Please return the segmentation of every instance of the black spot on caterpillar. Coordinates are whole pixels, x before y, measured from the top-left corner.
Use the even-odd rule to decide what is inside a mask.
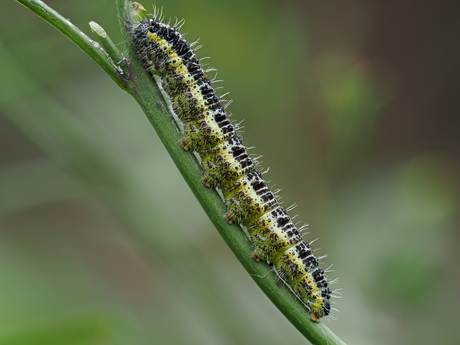
[[[193,47],[195,43],[189,44],[180,33],[183,20],[173,25],[165,24],[161,15],[156,10],[151,19],[144,19],[132,26],[132,38],[137,55],[147,71],[158,78],[161,87],[168,96],[173,110],[183,124],[184,130],[180,144],[184,150],[195,151],[200,157],[203,170],[202,183],[208,187],[220,188],[227,208],[225,218],[229,223],[236,222],[246,227],[251,241],[254,247],[253,259],[266,261],[275,271],[278,276],[291,290],[309,311],[311,320],[318,323],[321,317],[329,315],[332,309],[330,300],[333,295],[324,271],[319,266],[319,261],[314,255],[309,243],[305,242],[285,209],[279,205],[276,195],[270,189],[256,168],[257,164],[256,160],[250,157],[235,125],[230,122],[217,94],[195,54]]]

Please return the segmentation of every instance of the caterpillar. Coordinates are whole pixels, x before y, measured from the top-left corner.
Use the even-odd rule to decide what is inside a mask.
[[[183,125],[183,135],[180,144],[184,150],[193,151],[199,156],[203,170],[202,182],[206,187],[219,188],[227,208],[225,219],[230,223],[236,222],[246,228],[254,249],[252,255],[255,260],[267,262],[280,278],[303,304],[310,313],[310,319],[314,322],[319,322],[322,317],[330,315],[332,308],[330,299],[336,295],[330,289],[325,270],[320,269],[319,259],[315,257],[309,243],[305,242],[300,233],[302,229],[295,226],[286,209],[280,206],[276,193],[272,192],[257,169],[258,161],[249,155],[236,126],[229,119],[218,95],[212,85],[215,80],[210,80],[195,53],[195,43],[189,44],[184,38],[180,31],[184,21],[178,21],[173,25],[164,23],[162,14],[155,9],[149,20],[145,18],[132,24],[132,42],[141,63],[168,96],[173,111]]]

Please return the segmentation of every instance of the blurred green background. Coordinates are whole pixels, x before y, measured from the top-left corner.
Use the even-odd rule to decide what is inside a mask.
[[[266,176],[282,193],[285,206],[297,203],[298,220],[310,223],[307,241],[319,237],[315,245],[330,256],[323,261],[335,264],[330,279],[339,277],[344,298],[337,300],[337,320],[324,322],[348,344],[454,344],[460,337],[459,260],[460,107],[458,94],[460,25],[457,2],[360,0],[342,1],[250,1],[172,0],[155,2],[167,17],[186,18],[184,29],[190,42],[201,37],[200,57],[209,56],[233,102],[229,108],[237,122],[244,119],[245,143],[263,156],[263,166],[272,168]],[[1,345],[76,344],[294,344],[307,343],[255,285],[220,238],[184,182],[140,109],[96,64],[56,30],[13,0],[0,4],[0,341]],[[90,19],[100,23],[123,50],[114,1],[50,0],[46,2],[88,34]]]

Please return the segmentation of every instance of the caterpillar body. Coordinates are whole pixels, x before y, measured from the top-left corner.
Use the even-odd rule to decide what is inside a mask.
[[[225,218],[229,223],[236,222],[245,226],[254,247],[253,259],[266,261],[275,271],[279,278],[285,283],[308,310],[312,321],[317,322],[331,312],[331,293],[325,271],[319,268],[319,263],[308,243],[304,241],[285,209],[280,206],[274,193],[269,189],[260,172],[256,169],[257,161],[250,156],[234,126],[229,120],[221,101],[195,53],[192,44],[188,44],[180,32],[182,21],[173,25],[162,23],[162,15],[155,11],[151,19],[144,19],[133,25],[132,32],[133,43],[137,54],[145,69],[160,80],[160,86],[168,96],[173,110],[184,126],[184,133],[180,145],[186,150],[195,151],[200,157],[203,170],[202,183],[208,187],[220,188],[227,208]]]

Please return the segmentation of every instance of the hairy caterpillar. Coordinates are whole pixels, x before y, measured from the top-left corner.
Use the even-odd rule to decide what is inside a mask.
[[[235,127],[229,120],[218,96],[195,54],[193,47],[195,43],[188,44],[179,31],[184,21],[177,22],[173,25],[165,24],[161,14],[155,11],[151,19],[143,19],[132,27],[132,38],[136,52],[145,69],[159,80],[160,86],[168,96],[173,110],[183,124],[184,132],[180,144],[184,150],[194,151],[200,156],[203,173],[202,181],[205,186],[217,188],[221,191],[227,208],[226,219],[229,223],[236,222],[246,227],[250,238],[254,246],[253,259],[266,261],[275,271],[282,281],[286,283],[294,294],[309,310],[311,321],[318,322],[324,316],[329,315],[332,309],[330,300],[333,295],[329,287],[325,271],[319,268],[319,263],[308,243],[303,241],[299,231],[293,223],[286,210],[279,205],[276,195],[269,189],[260,172],[256,169],[257,161],[250,157]]]

